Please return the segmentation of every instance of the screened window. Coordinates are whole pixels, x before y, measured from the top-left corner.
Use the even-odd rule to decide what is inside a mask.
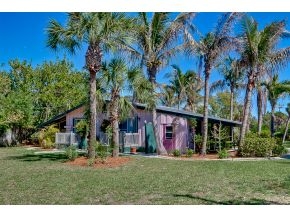
[[[138,131],[138,117],[132,117],[134,118],[129,118],[124,121],[122,121],[119,125],[119,130],[121,131],[125,131],[127,133],[137,133]]]
[[[166,126],[165,133],[165,138],[168,139],[172,139],[173,137],[173,127],[171,126]]]

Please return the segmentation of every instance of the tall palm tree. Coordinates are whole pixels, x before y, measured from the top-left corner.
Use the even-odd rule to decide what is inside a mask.
[[[196,84],[197,82],[196,80],[198,79],[194,71],[189,70],[184,73],[182,71],[179,66],[175,65],[172,65],[174,71],[165,75],[167,77],[171,77],[171,80],[169,81],[169,85],[166,85],[164,89],[164,93],[168,100],[168,96],[169,98],[172,94],[172,100],[176,102],[172,105],[173,107],[176,103],[179,110],[181,105],[181,104],[186,102],[185,108],[188,104],[194,104],[197,98],[193,98],[199,93],[194,93],[194,94],[191,92],[198,91],[197,88]]]
[[[278,74],[275,74],[272,79],[269,82],[261,83],[264,87],[265,86],[268,92],[268,97],[271,107],[271,135],[273,138],[275,131],[275,111],[278,99],[287,93],[290,94],[290,80],[279,82]]]
[[[125,48],[124,43],[125,45],[129,38],[127,34],[131,32],[131,20],[126,17],[124,13],[68,13],[68,18],[67,22],[64,26],[55,20],[50,20],[47,30],[48,36],[47,45],[51,48],[55,50],[62,48],[66,49],[73,54],[85,44],[87,47],[85,58],[85,68],[89,71],[90,77],[89,81],[90,87],[89,97],[90,101],[90,115],[88,156],[91,158],[95,157],[95,150],[93,144],[96,138],[96,75],[100,70],[102,61],[103,53],[112,50]]]
[[[282,144],[284,143],[287,135],[290,121],[290,103],[288,103],[286,109],[286,110],[288,117],[285,130],[283,137]]]
[[[129,88],[129,82],[131,82],[131,85],[134,84],[134,81],[141,72],[138,68],[133,68],[129,69],[125,60],[120,58],[113,58],[109,63],[103,62],[100,74],[97,77],[102,83],[103,88],[106,90],[107,98],[110,99],[108,106],[109,117],[112,129],[112,138],[111,140],[113,148],[113,157],[119,156],[119,122],[129,116],[133,113],[134,108],[131,101],[127,98],[122,95],[122,91],[123,91]]]
[[[193,48],[193,50],[197,49],[202,57],[204,64],[204,95],[203,114],[202,137],[202,149],[201,154],[204,155],[206,154],[206,150],[208,131],[208,116],[209,94],[209,81],[211,72],[213,68],[217,63],[218,59],[223,55],[228,52],[232,49],[236,47],[237,41],[235,37],[231,36],[232,31],[234,22],[242,15],[239,13],[225,13],[220,18],[214,31],[207,34],[202,39],[197,47]]]
[[[153,13],[151,19],[149,18],[148,14],[144,12],[145,13],[139,13],[138,19],[137,40],[137,50],[142,57],[141,64],[146,67],[148,79],[152,85],[152,93],[154,94],[155,102],[150,109],[152,112],[154,131],[157,143],[157,153],[167,153],[166,150],[160,141],[160,136],[158,130],[156,107],[156,100],[157,96],[156,89],[157,85],[156,80],[156,76],[160,69],[168,63],[170,59],[180,52],[184,51],[184,45],[178,44],[178,40],[182,35],[185,41],[188,41],[192,38],[188,31],[193,30],[191,22],[195,15],[195,13],[179,13],[176,18],[172,19],[172,13],[163,12]]]
[[[247,84],[245,96],[243,117],[241,130],[240,133],[239,146],[243,146],[246,132],[247,125],[249,117],[252,94],[257,82],[257,78],[259,79],[266,72],[270,72],[275,69],[279,69],[287,64],[290,56],[290,48],[284,48],[277,51],[277,44],[281,38],[284,34],[285,30],[285,21],[273,22],[260,31],[258,29],[258,24],[253,18],[245,16],[242,22],[242,26],[243,32],[241,44],[241,62],[246,69],[247,77]]]
[[[223,77],[223,79],[215,82],[211,84],[210,92],[212,92],[218,90],[224,90],[227,86],[230,90],[230,120],[233,120],[234,106],[234,101],[235,95],[237,90],[244,87],[243,82],[244,76],[244,72],[238,60],[230,57],[231,56],[228,56],[219,67],[219,70]]]

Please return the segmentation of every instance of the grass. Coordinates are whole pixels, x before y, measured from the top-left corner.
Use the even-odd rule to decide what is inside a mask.
[[[183,161],[149,158],[134,156],[134,160],[123,166],[117,168],[101,169],[74,167],[64,164],[65,158],[64,154],[33,154],[33,151],[28,151],[23,148],[0,148],[0,204],[290,204],[290,160],[241,161]]]

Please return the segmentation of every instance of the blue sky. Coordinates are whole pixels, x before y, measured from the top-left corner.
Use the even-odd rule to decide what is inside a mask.
[[[2,64],[2,69],[8,69],[8,61],[14,59],[26,60],[30,62],[34,65],[41,64],[43,61],[56,60],[57,57],[61,58],[65,55],[64,52],[56,52],[46,47],[45,43],[46,39],[45,29],[47,26],[50,19],[55,19],[63,23],[66,21],[66,14],[57,12],[47,13],[34,12],[30,13],[26,12],[10,13],[0,12],[0,64]],[[193,21],[198,30],[203,34],[213,30],[220,13],[208,12],[204,13],[202,12],[197,14],[196,18]],[[257,13],[248,13],[249,15],[254,17],[259,24],[260,29],[261,28],[273,21],[278,20],[286,19],[287,23],[287,29],[290,30],[290,25],[289,21],[290,13],[275,12],[271,13],[265,12],[259,12]],[[197,65],[194,60],[183,57],[180,56],[172,60],[170,64],[178,64],[184,72],[189,69],[197,70]],[[84,66],[84,60],[85,48],[84,48],[73,56],[66,54],[67,58],[73,62],[75,68],[80,69]],[[157,78],[158,82],[166,82],[164,75],[172,70],[168,67],[161,71]],[[289,67],[280,73],[280,80],[290,79],[289,72],[290,67]],[[213,72],[211,79],[213,81],[221,78],[217,72]],[[290,39],[281,42],[281,47],[290,46]],[[281,102],[285,107],[288,101],[283,100]]]

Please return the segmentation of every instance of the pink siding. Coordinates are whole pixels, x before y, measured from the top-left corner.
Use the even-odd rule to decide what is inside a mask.
[[[66,115],[66,132],[69,132],[73,130],[72,127],[73,129],[73,119],[76,118],[82,118],[84,115],[84,107],[79,107],[81,108],[77,108],[77,109],[72,111]]]
[[[174,129],[175,137],[174,142],[175,148],[173,149],[180,149],[181,151],[185,151],[187,145],[188,139],[188,130],[187,119],[171,115],[161,113],[157,113],[157,117],[159,126],[159,131],[161,142],[163,142],[163,133],[164,135],[163,126],[165,124],[171,125],[175,118],[177,121]],[[150,112],[148,111],[138,109],[137,111],[139,119],[138,127],[139,129],[139,134],[141,131],[140,143],[138,143],[142,146],[145,146],[145,119],[147,122],[152,122],[152,116]]]

